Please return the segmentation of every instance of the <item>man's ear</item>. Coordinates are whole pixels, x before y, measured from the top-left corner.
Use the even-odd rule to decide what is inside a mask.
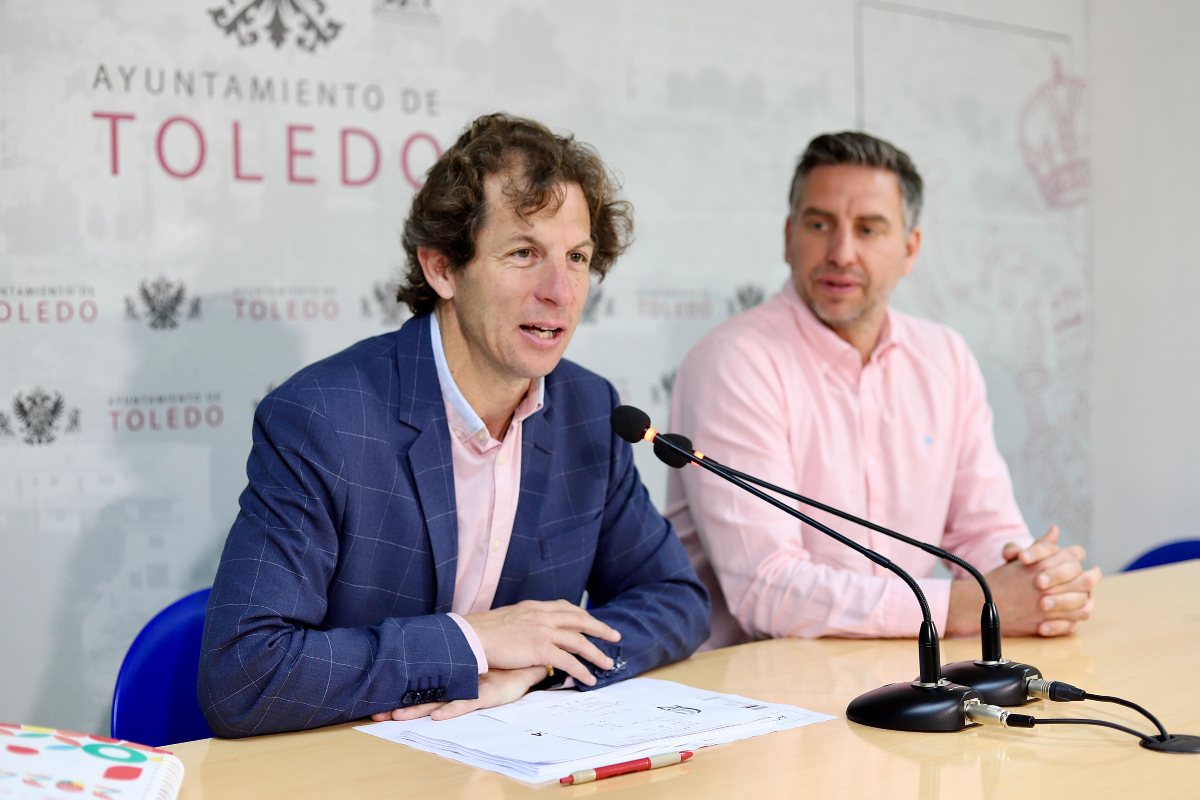
[[[905,266],[903,274],[907,276],[911,273],[918,254],[919,253],[922,240],[922,232],[920,228],[915,228],[906,234],[905,243]]]
[[[454,283],[451,276],[453,270],[449,259],[440,251],[425,247],[418,247],[417,256],[427,283],[438,295],[442,300],[451,300],[454,295]]]

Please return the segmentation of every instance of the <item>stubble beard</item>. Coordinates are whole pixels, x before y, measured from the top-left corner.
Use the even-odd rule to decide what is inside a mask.
[[[862,288],[864,295],[860,302],[849,308],[834,309],[823,304],[807,290],[801,293],[803,299],[808,307],[819,320],[828,327],[835,330],[842,330],[851,328],[868,316],[877,304],[876,300],[867,293],[869,287],[863,284]]]

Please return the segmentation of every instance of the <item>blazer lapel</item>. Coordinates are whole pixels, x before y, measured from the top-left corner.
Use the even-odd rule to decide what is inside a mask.
[[[458,545],[456,504],[450,440],[442,397],[430,340],[430,322],[426,315],[411,319],[400,329],[397,356],[399,375],[398,419],[418,431],[407,456],[425,523],[434,564],[436,589],[434,614],[450,612],[454,593]]]

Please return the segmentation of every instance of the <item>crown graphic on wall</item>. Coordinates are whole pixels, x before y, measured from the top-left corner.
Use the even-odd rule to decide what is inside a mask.
[[[12,418],[0,411],[0,436],[15,436],[19,427],[21,437],[27,445],[47,445],[53,443],[60,433],[74,433],[80,431],[80,409],[68,408],[61,392],[51,393],[39,386],[28,392],[18,391],[11,400]]]
[[[651,394],[655,403],[666,404],[670,402],[677,374],[677,368],[665,372],[660,375],[658,383],[651,387]]]
[[[133,322],[145,318],[150,328],[157,330],[171,330],[177,328],[181,318],[190,320],[199,318],[201,311],[201,299],[197,297],[188,298],[185,284],[181,281],[177,282],[170,281],[163,275],[152,281],[142,280],[138,288],[137,299],[131,296],[125,297],[125,317]]]
[[[260,33],[265,33],[278,50],[292,37],[297,48],[313,53],[319,45],[328,45],[342,29],[343,23],[328,17],[324,0],[226,0],[225,4],[207,9],[214,23],[228,36],[235,36],[240,46],[245,47],[257,44]]]
[[[365,295],[361,297],[361,311],[364,318],[378,318],[385,327],[394,327],[406,321],[411,315],[407,306],[397,300],[398,282],[387,282],[377,281],[372,284],[369,296]]]
[[[1087,157],[1084,106],[1085,80],[1065,74],[1060,61],[1055,58],[1051,79],[1037,88],[1024,105],[1019,117],[1018,130],[1020,149],[1026,165],[1037,182],[1040,190],[1048,205],[1053,208],[1066,208],[1086,201],[1090,184],[1090,165]]]
[[[763,288],[754,284],[746,284],[737,288],[733,296],[727,300],[727,308],[730,315],[735,315],[755,307],[764,301],[766,294]]]

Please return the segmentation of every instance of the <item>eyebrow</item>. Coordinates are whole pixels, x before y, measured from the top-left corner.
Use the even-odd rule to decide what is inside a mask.
[[[811,207],[807,207],[801,210],[801,216],[814,216],[826,219],[836,219],[836,215],[832,212],[817,208]],[[890,226],[891,222],[884,214],[869,214],[855,217],[854,220],[856,223],[867,222],[877,222]]]
[[[515,234],[504,241],[504,246],[510,246],[514,244],[521,244],[540,245],[539,241],[533,237],[526,234]],[[575,250],[587,247],[595,248],[595,244],[593,240],[589,238],[584,240],[568,249]]]

